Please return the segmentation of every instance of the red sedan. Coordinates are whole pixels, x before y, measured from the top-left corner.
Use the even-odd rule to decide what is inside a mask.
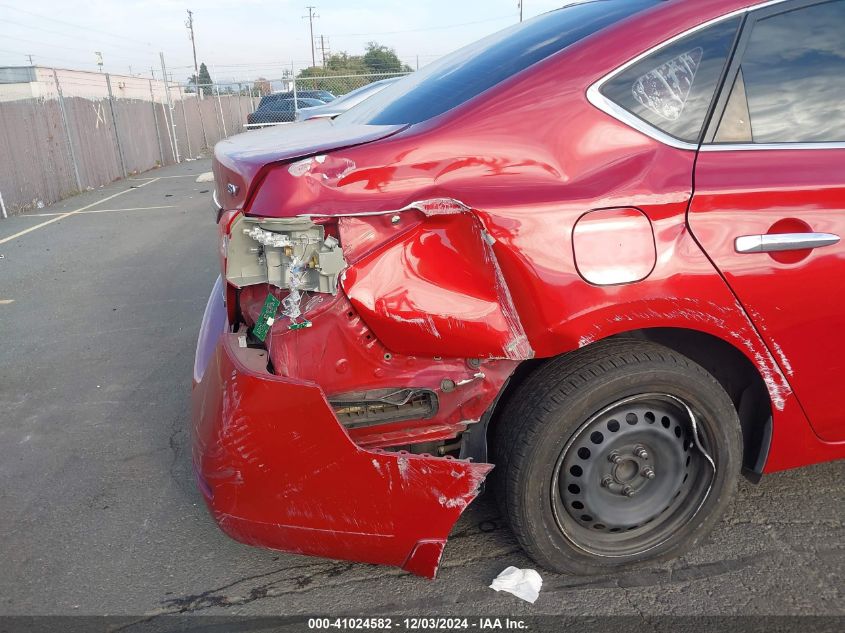
[[[845,243],[845,0],[594,0],[561,8],[484,39],[414,73],[337,118],[237,136],[217,145],[215,155],[222,275],[208,302],[197,351],[193,395],[193,460],[197,481],[213,517],[228,535],[245,543],[306,554],[392,565],[433,577],[451,528],[487,477],[521,545],[540,566],[564,573],[603,573],[681,554],[706,537],[730,500],[738,479],[845,457],[845,426],[839,392],[845,369]]]

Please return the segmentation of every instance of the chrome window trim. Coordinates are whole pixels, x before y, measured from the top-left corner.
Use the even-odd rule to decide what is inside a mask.
[[[618,67],[591,85],[587,91],[587,98],[590,103],[607,114],[634,129],[659,142],[678,149],[695,151],[699,149],[699,144],[680,140],[668,134],[639,118],[606,97],[601,92],[601,88],[609,81],[643,59],[676,42],[690,35],[726,20],[749,13],[756,10],[791,1],[789,0],[767,0],[767,1],[746,7],[712,19],[685,31],[651,48]],[[723,144],[719,148],[730,148],[730,144]],[[709,146],[701,145],[702,150]]]
[[[640,119],[603,95],[600,91],[601,86],[608,80],[614,77],[609,75],[608,77],[593,85],[588,89],[587,98],[593,105],[626,125],[665,145],[684,150],[696,151],[699,146],[694,143],[685,142],[670,135]]]
[[[819,142],[815,143],[799,142],[794,143],[737,143],[703,144],[699,151],[706,152],[744,151],[765,150],[769,151],[780,150],[845,150],[845,142]]]

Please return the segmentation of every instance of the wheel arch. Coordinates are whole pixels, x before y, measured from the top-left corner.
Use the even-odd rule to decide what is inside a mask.
[[[623,338],[647,341],[659,344],[685,356],[700,365],[718,381],[728,394],[736,409],[740,420],[743,440],[743,471],[746,477],[755,482],[759,480],[766,462],[772,434],[772,403],[765,381],[757,368],[741,350],[725,340],[714,335],[693,329],[669,327],[657,327],[631,330],[613,335],[590,343],[587,347],[603,345],[606,341]],[[528,360],[520,364],[492,407],[487,422],[486,436],[488,441],[493,437],[496,425],[503,423],[501,414],[508,399],[525,379],[534,372],[541,371],[546,363],[556,357]],[[481,455],[471,455],[480,460]]]

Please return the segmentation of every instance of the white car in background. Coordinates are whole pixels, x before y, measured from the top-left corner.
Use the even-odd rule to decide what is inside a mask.
[[[304,121],[321,118],[333,118],[343,113],[397,81],[403,77],[395,77],[370,83],[339,97],[333,101],[324,105],[298,109],[294,121]]]

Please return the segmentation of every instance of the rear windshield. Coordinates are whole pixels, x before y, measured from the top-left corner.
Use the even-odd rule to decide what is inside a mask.
[[[482,39],[442,58],[383,90],[335,120],[339,123],[383,125],[415,124],[439,115],[463,103],[549,56],[608,26],[656,4],[660,0],[594,0],[568,6],[542,15]]]

